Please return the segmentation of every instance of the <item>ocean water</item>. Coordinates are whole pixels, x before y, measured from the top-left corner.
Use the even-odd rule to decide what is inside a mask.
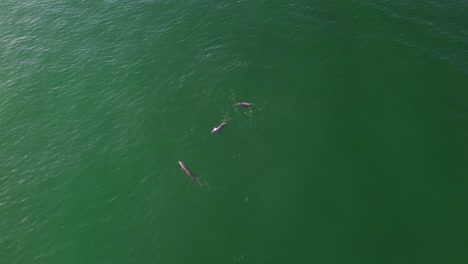
[[[0,5],[0,263],[415,263],[468,263],[468,203],[468,123],[468,3],[464,1],[325,1],[72,1],[4,1]],[[198,186],[177,166],[181,159],[203,182]],[[255,103],[251,109],[233,108],[232,103],[242,101]],[[218,135],[209,132],[224,120],[230,121]]]

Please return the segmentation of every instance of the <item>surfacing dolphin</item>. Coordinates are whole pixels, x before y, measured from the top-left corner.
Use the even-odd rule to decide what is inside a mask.
[[[214,129],[210,132],[212,133],[216,133],[223,129],[227,124],[226,120],[225,122],[224,120],[218,127],[212,128]]]
[[[236,103],[232,105],[235,106],[240,106],[247,107],[247,108],[252,106],[254,105],[253,103],[241,102],[240,103]]]
[[[188,168],[183,162],[179,161],[178,162],[182,170],[189,176],[198,184],[201,185],[200,181],[199,181],[198,177],[195,176]]]

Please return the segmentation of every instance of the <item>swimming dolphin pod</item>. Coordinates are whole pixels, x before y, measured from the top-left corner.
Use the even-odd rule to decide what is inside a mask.
[[[201,184],[199,180],[188,168],[183,162],[179,161],[178,162],[182,170],[189,176],[199,185],[201,185]],[[227,121],[223,121],[220,125],[212,129],[211,133],[216,133],[220,131],[227,125]],[[234,103],[233,106],[239,106],[248,108],[254,105],[253,103],[244,102],[240,102],[238,103]]]

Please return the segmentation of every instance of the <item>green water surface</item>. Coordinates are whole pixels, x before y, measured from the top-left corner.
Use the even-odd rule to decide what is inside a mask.
[[[467,195],[468,127],[467,2],[346,1],[19,1],[6,0],[0,6],[0,263],[415,263],[468,263],[468,230]],[[199,187],[178,167],[177,160],[185,162],[204,184]],[[248,109],[231,107],[238,100],[256,104]],[[209,132],[224,120],[230,122],[218,135]]]

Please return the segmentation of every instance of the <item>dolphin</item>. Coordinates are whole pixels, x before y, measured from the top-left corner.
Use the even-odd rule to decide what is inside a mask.
[[[201,185],[200,181],[199,181],[198,177],[195,176],[188,168],[183,162],[179,161],[178,162],[182,170],[189,176],[198,184]]]
[[[222,122],[218,127],[212,128],[214,129],[210,132],[212,133],[216,133],[223,129],[227,124],[227,122],[226,121]]]
[[[232,105],[235,106],[240,106],[247,107],[247,108],[252,106],[254,105],[253,103],[241,102],[240,103],[236,103]]]

